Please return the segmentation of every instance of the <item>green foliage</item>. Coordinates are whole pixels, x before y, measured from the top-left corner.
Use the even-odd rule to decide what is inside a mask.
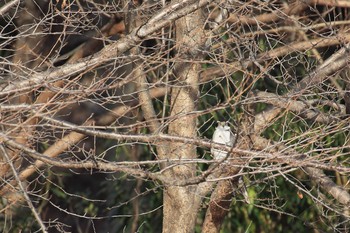
[[[255,23],[226,22],[211,31],[207,31],[214,49],[204,46],[205,59],[200,61],[190,53],[172,55],[177,52],[169,47],[161,54],[141,54],[139,58],[132,52],[123,54],[127,62],[142,61],[146,70],[151,70],[146,75],[151,87],[170,88],[167,96],[152,99],[152,104],[163,127],[158,131],[166,133],[171,110],[170,101],[171,87],[183,83],[173,81],[177,71],[170,68],[175,64],[198,62],[203,64],[202,68],[230,66],[232,61],[242,63],[242,70],[220,77],[213,76],[212,80],[201,81],[196,112],[198,116],[198,136],[210,140],[218,121],[228,121],[233,129],[238,131],[247,105],[253,106],[255,113],[260,113],[271,106],[251,97],[252,91],[264,91],[283,96],[294,88],[299,81],[309,76],[315,68],[336,51],[335,46],[308,48],[304,52],[292,47],[299,42],[309,42],[315,37],[327,39],[327,33],[347,31],[330,24],[318,29],[321,23],[336,19],[348,20],[348,10],[318,6],[314,8],[310,5],[298,15],[289,18],[289,13],[279,15],[280,19],[286,17],[286,22],[277,19],[266,24],[257,19]],[[154,181],[137,179],[122,173],[108,173],[104,171],[77,169],[72,170],[51,168],[30,180],[28,191],[43,219],[57,219],[72,226],[71,232],[84,232],[83,228],[88,221],[105,225],[106,232],[130,232],[138,212],[138,232],[162,232],[162,195],[165,188]],[[106,20],[112,22],[108,17],[126,13],[124,18],[129,19],[130,13],[118,8],[119,1],[96,2],[83,0],[81,4],[71,0],[47,6],[50,10],[41,10],[39,6],[21,11],[24,3],[0,19],[1,34],[0,43],[0,56],[3,60],[1,75],[10,79],[4,82],[11,84],[16,75],[26,78],[33,74],[41,74],[59,66],[53,61],[58,57],[68,55],[61,51],[75,34],[86,38],[70,48],[73,53],[88,40],[92,44],[101,39],[105,45],[116,40],[93,31],[104,31],[102,16],[108,16]],[[289,165],[255,159],[246,170],[249,183],[248,192],[252,204],[244,204],[242,196],[237,194],[232,202],[231,208],[223,224],[221,232],[283,232],[333,231],[332,227],[339,223],[339,215],[332,212],[314,199],[319,198],[318,188],[301,170],[289,170]],[[291,113],[287,107],[271,123],[260,136],[277,143],[281,143],[308,158],[317,157],[323,161],[349,165],[348,132],[348,119],[326,125],[304,117],[302,113]],[[86,161],[100,159],[109,162],[155,160],[156,146],[100,139],[95,139],[92,147],[85,147],[94,151],[91,158],[84,146],[77,145],[69,152],[58,158],[65,162],[66,158]],[[296,93],[295,98],[309,104],[308,108],[318,112],[330,114],[340,112],[336,107],[321,103],[330,100],[336,103],[344,103],[343,96],[335,83],[345,89],[348,79],[330,78],[306,89],[304,93]],[[114,103],[129,105],[120,98],[118,90],[107,86],[120,82],[113,79],[116,72],[104,71],[111,81],[104,83],[100,79],[105,67],[88,67],[91,76],[95,75],[97,85],[80,92],[80,99],[87,103],[94,102],[106,112],[111,112]],[[45,104],[33,102],[33,113],[40,107],[40,115],[56,117],[56,110],[62,110],[75,100],[73,93],[79,93],[80,84],[72,73],[65,89],[46,83],[32,91],[32,95],[41,93],[50,88],[58,95]],[[10,118],[13,111],[15,117],[20,119],[18,128],[24,128],[37,151],[42,152],[51,147],[52,143],[66,133],[64,126],[52,134],[43,131],[52,126],[47,119],[37,123],[39,130],[33,129],[24,123],[37,116],[31,112],[13,109],[3,116]],[[234,16],[274,14],[283,12],[289,1],[274,1],[268,4],[263,1],[246,1],[240,8],[237,0],[234,4],[223,7],[226,1],[221,1],[216,10],[224,9]],[[7,210],[17,218],[11,222],[0,215],[0,231],[27,232],[39,229],[30,209],[23,207]],[[121,129],[122,133],[151,134],[139,109],[132,124]],[[13,66],[13,58],[23,50],[15,46],[18,39],[33,39],[37,39],[21,47],[31,49],[27,55],[33,55],[38,59],[14,60],[18,67]],[[171,29],[163,28],[155,37],[159,44],[175,43],[177,30],[171,24]],[[15,24],[15,18],[22,18],[17,12],[33,14],[33,22],[24,26]],[[147,9],[145,1],[143,12],[134,11],[147,20],[163,6]],[[348,179],[333,171],[326,171],[327,175],[338,183],[344,185],[348,184]],[[269,57],[269,52],[289,46],[291,51],[277,57]],[[197,147],[198,158],[212,160],[208,149]],[[195,231],[200,233],[206,209],[204,202]],[[117,120],[115,125],[98,128],[107,132],[125,127]],[[159,165],[150,166],[138,165],[151,173],[161,171]],[[1,128],[12,137],[11,132],[4,129],[15,124],[5,120]],[[199,175],[208,168],[208,164],[199,164],[196,171]],[[51,48],[41,42],[53,40],[57,45]],[[55,27],[69,28],[66,32],[54,31]],[[260,168],[267,169],[269,165],[275,169],[258,172]],[[130,99],[137,100],[137,93],[130,94]],[[211,12],[203,28],[208,28]],[[117,69],[119,61],[116,57],[113,67]],[[21,108],[30,107],[29,103],[21,103]],[[335,206],[331,196],[327,205]],[[69,24],[70,19],[84,22]],[[15,93],[16,98],[28,92]],[[12,105],[11,101],[4,100],[5,105]],[[342,47],[342,37],[336,37]],[[82,121],[95,118],[94,114]],[[9,205],[2,199],[1,206]],[[307,16],[310,11],[317,16]],[[115,4],[115,10],[107,12]],[[168,30],[170,35],[163,41]],[[161,79],[168,74],[169,80]],[[60,36],[59,40],[54,40],[55,35]],[[60,127],[52,125],[53,131]],[[46,40],[39,40],[43,36],[47,36]],[[33,33],[28,27],[36,28]],[[54,55],[44,53],[45,49]],[[144,43],[151,39],[146,36]],[[62,13],[62,23],[58,20]],[[316,57],[319,52],[322,59]]]
[[[25,229],[31,229],[31,232],[33,232],[41,230],[40,229],[35,218],[34,218],[32,213],[30,209],[27,207],[20,206],[22,207],[11,208],[7,210],[3,210],[6,211],[7,217],[3,214],[0,215],[0,231],[5,233],[6,232],[30,232],[30,231],[25,231]],[[13,217],[11,216],[16,216],[15,218],[11,219]]]

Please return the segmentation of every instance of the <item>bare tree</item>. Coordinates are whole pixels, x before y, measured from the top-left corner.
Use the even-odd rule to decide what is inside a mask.
[[[349,160],[349,124],[350,102],[348,68],[350,35],[348,31],[350,4],[346,1],[294,0],[245,1],[231,0],[126,0],[120,1],[98,0],[25,1],[8,0],[0,3],[1,26],[0,43],[0,171],[1,219],[0,228],[3,232],[26,231],[59,232],[221,232],[249,232],[282,231],[287,225],[293,232],[308,228],[318,232],[348,232],[350,227]],[[235,135],[235,143],[215,143],[211,140],[218,121],[225,121]],[[214,158],[210,151],[219,152],[222,156]]]

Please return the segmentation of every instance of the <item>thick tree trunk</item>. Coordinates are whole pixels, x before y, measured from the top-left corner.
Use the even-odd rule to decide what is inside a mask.
[[[198,94],[198,82],[200,65],[193,62],[184,63],[176,64],[174,73],[177,77],[177,82],[178,86],[172,89],[171,100],[171,117],[173,120],[169,126],[169,134],[194,138],[196,137],[196,117],[188,114],[196,110]],[[184,232],[193,232],[194,230],[198,211],[201,203],[201,197],[196,194],[197,185],[193,185],[184,187],[170,186],[165,188],[164,195],[164,203],[163,232],[169,232],[173,233]],[[200,54],[201,48],[205,41],[205,36],[203,30],[204,21],[202,17],[201,9],[181,19],[176,22],[176,37],[177,51],[180,56],[185,55],[184,60],[194,60],[202,55]],[[167,154],[169,158],[196,158],[196,147],[192,145],[186,145],[179,143],[172,143]],[[185,180],[195,175],[196,169],[196,165],[179,165],[166,172],[170,179],[179,180]]]
[[[196,217],[200,204],[200,198],[196,194],[196,186],[191,186],[179,187],[173,186],[171,187],[166,187],[164,194],[164,207],[163,228],[163,232],[192,232],[194,229]],[[173,110],[171,115],[176,118],[169,127],[169,134],[190,137],[196,137],[196,120],[194,116],[185,114],[195,110],[195,94],[197,90],[196,84],[198,71],[196,72],[197,65],[191,65],[186,68],[186,72],[185,83],[189,86],[174,88],[172,92],[172,102]],[[168,154],[170,158],[196,158],[196,148],[191,145],[186,145],[179,143],[173,143],[169,148],[169,152]],[[170,179],[179,180],[185,180],[194,176],[196,168],[195,165],[179,165],[168,171],[167,175],[168,175]],[[179,115],[184,115],[184,117],[179,117]]]

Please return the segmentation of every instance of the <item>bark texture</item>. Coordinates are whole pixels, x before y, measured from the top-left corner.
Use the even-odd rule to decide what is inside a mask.
[[[169,134],[173,135],[189,137],[196,137],[196,117],[188,114],[196,110],[198,94],[198,84],[200,65],[193,62],[182,62],[175,65],[175,73],[177,80],[177,86],[172,89],[171,100],[171,119],[174,119],[169,126]],[[164,203],[163,232],[177,232],[193,232],[195,226],[197,215],[201,202],[201,197],[196,194],[197,185],[193,185],[184,187],[174,186],[167,186],[164,192]],[[183,59],[195,61],[200,55],[200,47],[205,43],[205,36],[202,29],[204,21],[201,10],[197,11],[181,19],[176,22],[176,41],[178,54],[184,55]],[[196,158],[196,147],[188,144],[172,143],[169,147],[168,158]],[[195,176],[196,165],[178,165],[167,171],[167,176],[175,180],[185,180]]]
[[[203,225],[202,232],[205,233],[215,233],[219,232],[223,221],[229,210],[231,202],[233,197],[234,189],[234,180],[224,180],[219,183],[212,195],[212,197],[208,207]]]

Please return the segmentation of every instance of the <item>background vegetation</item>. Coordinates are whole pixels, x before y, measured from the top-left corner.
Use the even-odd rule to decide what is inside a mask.
[[[350,227],[349,158],[350,72],[349,68],[350,16],[350,2],[343,0],[265,0],[173,0],[122,0],[118,1],[102,0],[5,0],[0,2],[0,227],[2,232],[348,232]],[[237,142],[233,148],[210,142],[218,121],[226,121],[237,136]],[[225,161],[214,161],[209,151],[211,147],[229,152]],[[241,176],[247,189],[249,200],[243,198],[243,184],[238,181]]]

